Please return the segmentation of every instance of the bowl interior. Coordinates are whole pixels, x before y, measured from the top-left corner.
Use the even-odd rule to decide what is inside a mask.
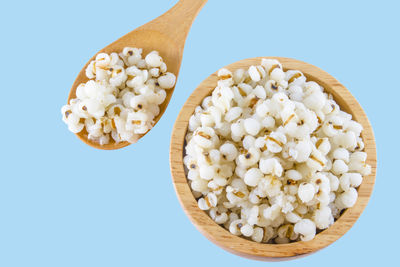
[[[186,214],[199,231],[211,241],[226,250],[238,255],[259,260],[284,260],[302,256],[319,250],[334,242],[348,231],[356,221],[366,206],[373,189],[376,173],[376,148],[372,128],[365,113],[359,104],[346,88],[333,77],[324,71],[310,64],[290,58],[271,57],[264,58],[275,58],[281,62],[285,71],[289,69],[300,70],[306,76],[308,81],[314,81],[323,86],[325,91],[332,94],[336,102],[340,105],[341,109],[352,115],[354,119],[363,126],[362,138],[365,144],[364,149],[368,156],[366,161],[372,168],[371,174],[364,177],[363,181],[358,190],[358,199],[355,205],[345,211],[333,225],[317,234],[313,240],[306,242],[302,241],[286,244],[267,244],[259,243],[233,235],[224,228],[216,223],[203,211],[199,209],[186,178],[183,161],[184,149],[184,140],[187,130],[189,118],[194,112],[196,106],[200,105],[203,99],[213,91],[217,83],[217,72],[213,73],[198,86],[188,99],[182,108],[175,123],[171,139],[170,154],[170,164],[173,182],[179,200]],[[232,71],[241,68],[247,68],[252,65],[259,65],[262,57],[241,60],[224,67]]]

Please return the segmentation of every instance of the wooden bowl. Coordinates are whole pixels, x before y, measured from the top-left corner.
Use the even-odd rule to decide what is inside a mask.
[[[181,110],[175,123],[172,134],[170,148],[170,164],[173,182],[179,200],[186,214],[200,232],[215,244],[228,251],[237,255],[253,259],[269,261],[289,260],[313,253],[329,245],[338,239],[350,229],[359,217],[366,206],[372,193],[375,180],[377,163],[375,142],[372,128],[366,115],[360,105],[347,89],[328,73],[310,64],[289,58],[269,57],[279,60],[282,64],[284,69],[293,69],[302,71],[309,81],[314,81],[324,87],[325,91],[331,93],[341,109],[351,114],[355,120],[363,126],[362,137],[365,144],[365,151],[368,155],[367,162],[373,168],[370,176],[365,176],[361,185],[358,189],[358,199],[355,205],[344,212],[336,222],[327,229],[317,234],[313,240],[306,242],[302,241],[286,244],[268,244],[258,243],[232,234],[227,230],[213,221],[204,211],[200,210],[189,186],[184,169],[183,159],[184,153],[184,138],[186,134],[190,116],[194,113],[195,107],[201,104],[202,100],[212,92],[217,83],[217,71],[202,82],[190,96]],[[247,68],[252,65],[260,65],[261,57],[242,60],[224,67],[232,71],[241,68]]]

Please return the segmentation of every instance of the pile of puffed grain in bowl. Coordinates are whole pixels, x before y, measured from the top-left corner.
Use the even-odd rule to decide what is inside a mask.
[[[76,98],[70,100],[69,104],[62,107],[63,121],[67,124],[70,131],[78,133],[85,129],[88,134],[88,139],[103,145],[109,143],[111,138],[117,143],[122,141],[135,142],[138,134],[144,134],[153,127],[155,117],[161,112],[159,107],[166,99],[166,90],[173,88],[175,84],[176,78],[174,74],[167,71],[167,66],[157,51],[152,51],[142,59],[142,49],[137,48],[125,47],[120,54],[114,53],[108,54],[100,52],[92,62],[86,67],[86,75],[90,80],[79,85],[76,90]]]
[[[356,202],[358,195],[356,188],[362,183],[363,177],[371,173],[371,167],[366,164],[366,156],[363,140],[360,136],[362,126],[352,119],[351,115],[342,111],[331,95],[326,93],[316,82],[308,81],[301,71],[293,70],[284,71],[280,62],[274,59],[262,59],[261,65],[251,66],[248,70],[240,69],[233,72],[222,68],[218,73],[218,84],[210,96],[206,97],[190,118],[186,140],[184,162],[188,180],[200,209],[205,210],[214,221],[229,230],[233,235],[242,236],[257,242],[282,244],[291,242],[312,240],[318,232],[331,226],[344,209],[352,207]]]

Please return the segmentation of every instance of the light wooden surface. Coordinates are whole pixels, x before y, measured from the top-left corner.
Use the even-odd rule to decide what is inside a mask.
[[[169,72],[174,73],[178,78],[186,38],[193,22],[198,13],[208,0],[180,0],[177,4],[164,14],[150,22],[136,29],[99,51],[98,53],[104,52],[106,53],[121,52],[123,48],[128,46],[142,48],[144,55],[154,50],[158,51],[166,64]],[[121,142],[116,144],[111,137],[110,144],[102,145],[87,139],[87,132],[84,130],[76,135],[85,143],[95,148],[108,150],[121,148],[129,145],[129,142]],[[85,70],[90,61],[94,60],[95,56],[93,56],[82,69],[79,73],[73,85],[68,98],[68,103],[71,99],[76,97],[76,89],[79,84],[89,81],[85,74]],[[155,124],[159,121],[169,103],[175,87],[166,91],[167,95],[165,100],[160,107],[160,113],[155,119]],[[136,141],[145,135],[145,134],[137,135]]]
[[[287,260],[303,256],[317,251],[331,244],[347,232],[357,220],[366,206],[372,193],[375,180],[377,162],[375,141],[373,131],[366,115],[360,105],[347,89],[328,73],[312,65],[294,59],[274,57],[282,63],[285,70],[294,69],[302,71],[309,80],[319,83],[327,92],[331,93],[341,109],[353,115],[353,119],[361,123],[364,128],[362,135],[365,145],[365,150],[368,155],[367,163],[372,166],[372,174],[363,178],[363,182],[358,190],[359,196],[355,206],[346,210],[343,214],[332,226],[318,234],[313,240],[306,242],[298,242],[287,244],[262,244],[247,240],[233,235],[222,227],[216,224],[204,211],[200,210],[188,184],[183,165],[184,141],[190,116],[194,113],[195,107],[199,105],[206,96],[210,95],[217,82],[217,71],[202,82],[190,96],[181,110],[173,128],[170,147],[170,165],[174,187],[179,200],[185,212],[197,229],[211,241],[226,250],[238,255],[253,259],[271,261]],[[242,60],[225,67],[232,71],[238,68],[247,68],[251,65],[259,65],[262,57]]]

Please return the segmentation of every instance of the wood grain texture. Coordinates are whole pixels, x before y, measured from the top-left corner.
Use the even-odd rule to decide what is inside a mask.
[[[174,73],[178,78],[185,42],[191,26],[195,18],[207,0],[180,0],[177,4],[164,14],[159,17],[127,34],[98,52],[103,53],[122,52],[123,48],[128,46],[142,48],[144,55],[154,50],[158,51],[166,64],[169,72]],[[130,145],[130,142],[124,142],[116,143],[111,137],[109,145],[101,145],[88,139],[88,133],[84,130],[76,134],[80,140],[95,148],[107,150],[118,149]],[[87,82],[89,79],[86,77],[85,70],[88,65],[95,57],[94,55],[86,64],[79,73],[72,87],[68,97],[68,104],[71,99],[76,98],[76,89],[79,84]],[[166,90],[167,95],[165,100],[160,106],[160,113],[154,120],[156,125],[167,107],[175,88],[174,88]],[[146,134],[136,135],[136,141],[145,135]]]
[[[183,165],[184,145],[184,140],[187,130],[189,118],[194,112],[196,106],[200,105],[203,99],[210,94],[217,84],[217,72],[213,73],[198,86],[188,99],[180,112],[173,128],[170,147],[170,165],[174,187],[179,200],[185,212],[197,229],[211,241],[226,250],[238,255],[253,259],[271,261],[287,260],[304,256],[317,251],[329,245],[345,234],[353,225],[359,217],[366,206],[372,193],[375,181],[377,162],[375,141],[373,131],[367,116],[359,104],[349,91],[333,77],[324,71],[312,65],[293,59],[288,58],[270,57],[277,59],[281,62],[285,70],[293,69],[302,71],[309,81],[315,81],[324,87],[325,91],[331,93],[341,109],[351,114],[363,127],[362,137],[365,143],[365,151],[368,155],[367,162],[372,168],[372,172],[369,176],[365,176],[361,185],[358,189],[359,196],[355,206],[345,211],[342,215],[332,226],[316,235],[313,240],[306,242],[301,241],[287,244],[261,244],[233,235],[228,231],[214,222],[204,211],[200,210],[188,184]],[[247,68],[251,65],[260,65],[261,57],[242,60],[224,67],[232,71],[241,68]]]

